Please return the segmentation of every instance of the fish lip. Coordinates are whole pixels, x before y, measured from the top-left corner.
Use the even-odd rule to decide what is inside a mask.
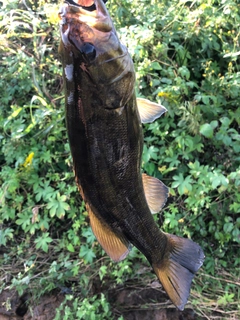
[[[88,11],[92,11],[96,10],[96,6],[94,2],[94,0],[93,0],[93,4],[92,4],[89,6],[85,6],[77,3],[73,0],[65,0],[64,2],[70,5],[79,7],[83,8],[83,9]],[[104,2],[106,2],[105,0]]]
[[[92,11],[88,9],[94,6],[95,7],[95,11],[96,9],[95,1],[93,0],[93,4],[90,6],[84,6],[77,3],[73,0],[64,0],[64,4],[66,4],[72,7],[78,8],[88,11]]]

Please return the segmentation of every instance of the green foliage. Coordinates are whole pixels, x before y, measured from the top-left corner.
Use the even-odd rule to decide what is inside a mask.
[[[160,216],[155,215],[155,219],[160,221],[164,231],[192,238],[203,247],[206,257],[202,272],[196,279],[193,292],[198,292],[191,301],[199,312],[211,313],[210,305],[225,312],[235,312],[239,298],[234,280],[239,276],[238,269],[240,258],[235,253],[240,243],[240,136],[239,132],[240,116],[239,26],[240,22],[239,7],[237,0],[182,1],[126,0],[119,2],[112,0],[108,5],[116,27],[123,42],[127,45],[135,63],[137,84],[137,95],[162,103],[169,110],[164,116],[153,123],[144,126],[143,171],[160,178],[170,189],[169,201]],[[89,226],[84,204],[80,199],[72,171],[70,154],[64,119],[64,103],[61,67],[58,56],[59,31],[57,14],[59,5],[48,1],[4,1],[0,14],[0,92],[0,148],[0,245],[7,252],[0,256],[3,272],[0,290],[8,286],[16,289],[20,295],[26,290],[30,290],[34,298],[54,289],[59,290],[69,284],[75,293],[66,296],[66,300],[57,311],[56,319],[62,319],[63,312],[66,319],[101,319],[114,319],[113,312],[104,294],[94,292],[93,281],[100,278],[102,284],[108,288],[116,283],[123,284],[130,279],[146,285],[154,278],[143,256],[134,248],[125,260],[117,264],[112,263],[97,243]]]
[[[145,126],[145,141],[143,159],[143,169],[163,180],[170,188],[172,202],[163,210],[165,229],[171,232],[183,233],[195,239],[208,239],[216,249],[215,253],[217,257],[223,252],[231,254],[231,243],[240,244],[239,227],[239,165],[240,137],[239,132],[240,72],[237,60],[239,53],[239,31],[235,26],[240,23],[238,10],[235,1],[226,2],[214,1],[207,2],[201,1],[193,2],[190,6],[186,1],[175,2],[176,9],[173,9],[173,3],[160,3],[143,1],[132,7],[132,19],[125,21],[118,16],[116,20],[121,31],[121,35],[126,43],[133,57],[136,67],[139,93],[164,104],[168,109],[168,114],[152,124]],[[142,13],[147,6],[148,14],[143,16]],[[237,258],[234,265],[240,262]],[[203,247],[209,248],[203,243]]]
[[[51,243],[53,238],[49,237],[49,233],[47,232],[45,233],[44,233],[34,241],[36,243],[36,247],[37,249],[41,248],[43,251],[47,252],[48,250],[48,243]]]
[[[86,298],[81,301],[77,298],[74,299],[74,296],[72,295],[67,296],[65,300],[58,309],[54,320],[66,319],[67,320],[78,320],[82,319],[97,320],[111,319],[112,315],[110,310],[110,306],[103,293],[100,297],[96,296],[86,299]],[[65,304],[71,300],[72,308]],[[61,313],[61,311],[64,311],[64,317]]]
[[[13,232],[14,230],[10,228],[5,228],[7,229],[0,230],[0,245],[6,246],[6,244],[8,240],[13,238]]]

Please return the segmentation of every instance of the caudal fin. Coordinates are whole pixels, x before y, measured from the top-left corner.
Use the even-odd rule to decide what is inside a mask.
[[[169,297],[173,303],[179,310],[183,310],[185,305],[187,302],[190,292],[191,283],[194,275],[202,265],[205,257],[203,252],[200,246],[196,243],[188,239],[183,238],[168,234],[167,233],[168,241],[167,251],[161,264],[153,264],[153,268]]]

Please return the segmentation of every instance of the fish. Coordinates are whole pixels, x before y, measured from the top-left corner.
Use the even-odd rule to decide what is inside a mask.
[[[134,65],[127,49],[120,41],[106,6],[102,0],[80,0],[76,1],[70,0],[64,3],[59,11],[60,21],[60,40],[59,52],[62,63],[65,94],[66,125],[73,163],[75,179],[82,197],[85,202],[92,230],[99,243],[112,260],[117,262],[123,260],[128,254],[133,246],[140,250],[149,262],[172,302],[179,310],[183,310],[189,296],[192,279],[203,263],[205,257],[203,251],[199,245],[191,240],[163,232],[154,221],[153,214],[160,211],[166,203],[169,191],[163,182],[142,172],[141,168],[143,147],[143,134],[142,123],[150,123],[166,112],[166,107],[143,98],[136,98],[135,89],[135,74]]]

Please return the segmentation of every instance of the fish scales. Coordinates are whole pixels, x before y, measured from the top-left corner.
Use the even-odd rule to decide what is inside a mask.
[[[72,1],[63,5],[60,12],[61,24],[60,28],[61,36],[60,53],[63,66],[63,75],[65,87],[66,121],[76,180],[81,194],[86,203],[92,229],[100,244],[113,260],[118,261],[124,259],[129,252],[131,244],[135,246],[146,256],[173,303],[182,310],[187,301],[193,276],[203,263],[204,255],[201,248],[195,243],[190,240],[167,234],[161,231],[155,223],[151,213],[159,211],[167,200],[168,189],[161,181],[141,174],[141,160],[143,148],[143,136],[141,122],[153,121],[167,110],[164,107],[141,99],[136,100],[134,89],[135,83],[135,74],[132,60],[125,46],[120,43],[108,12],[102,0],[88,1],[92,11],[87,10],[86,1],[76,3]]]
[[[78,90],[76,90],[77,96],[75,99],[74,107],[75,111],[73,116],[68,116],[72,111],[72,105],[67,107],[67,117],[69,138],[73,157],[75,174],[80,185],[83,191],[84,197],[91,205],[101,212],[101,215],[110,225],[118,223],[118,227],[123,231],[127,229],[128,233],[134,233],[131,237],[131,242],[147,252],[144,253],[149,256],[150,250],[153,246],[149,244],[145,250],[146,243],[160,243],[159,239],[154,239],[151,231],[151,226],[155,226],[152,216],[146,203],[141,178],[140,171],[142,147],[142,139],[138,139],[142,134],[142,127],[141,127],[135,104],[135,96],[131,97],[121,114],[118,114],[113,110],[106,109],[104,103],[90,99],[87,113],[92,115],[87,121],[81,110],[82,108],[79,104]],[[136,229],[132,229],[132,219],[142,219],[138,224],[144,228],[147,226],[145,232],[141,231],[143,245],[136,243]],[[80,83],[78,73],[82,70],[77,67],[73,77],[78,77],[74,81],[80,85],[82,91],[89,91],[89,81],[85,80]],[[142,208],[140,212],[135,212],[137,208]],[[159,229],[153,234],[158,235]],[[99,111],[100,112],[96,112],[96,104]],[[145,212],[149,212],[148,216]],[[145,238],[149,238],[146,242]],[[141,218],[141,211],[143,215]]]

